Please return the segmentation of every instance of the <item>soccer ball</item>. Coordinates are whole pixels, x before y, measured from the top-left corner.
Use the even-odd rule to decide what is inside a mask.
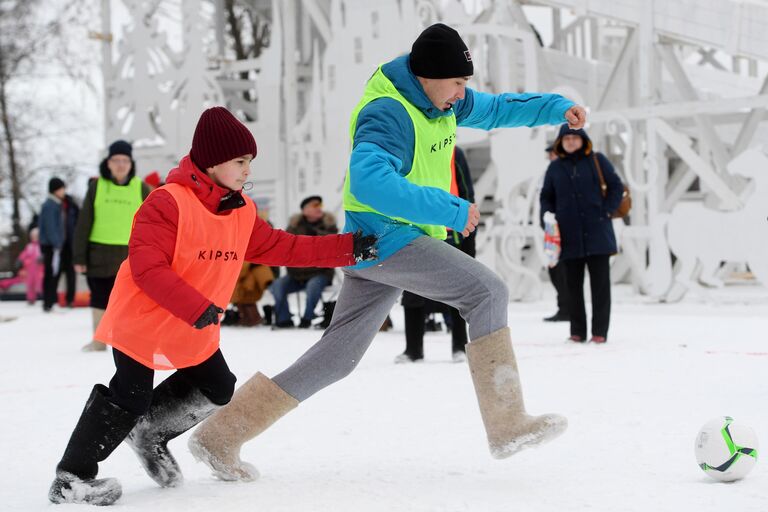
[[[750,427],[734,421],[730,416],[713,418],[704,425],[696,437],[695,452],[697,461],[701,469],[708,475],[714,479],[727,482],[741,479],[751,471],[758,458],[758,441],[754,432]]]

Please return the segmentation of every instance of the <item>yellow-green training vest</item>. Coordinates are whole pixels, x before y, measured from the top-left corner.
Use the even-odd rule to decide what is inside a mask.
[[[141,180],[133,176],[127,185],[119,186],[110,180],[100,177],[97,182],[94,203],[94,219],[89,239],[92,242],[107,245],[128,245],[134,215],[143,201]]]
[[[363,97],[352,113],[350,125],[350,136],[353,142],[359,112],[370,102],[376,99],[386,97],[394,99],[403,105],[412,121],[415,135],[413,160],[411,170],[404,178],[415,185],[439,188],[450,193],[451,179],[451,159],[454,151],[456,130],[457,125],[455,115],[443,116],[433,119],[428,118],[399,93],[391,81],[387,78],[380,67],[367,83]],[[343,206],[346,211],[376,213],[400,222],[418,227],[430,236],[442,240],[447,237],[447,231],[445,226],[417,224],[401,218],[388,216],[357,200],[350,190],[350,173],[348,168],[343,193]]]

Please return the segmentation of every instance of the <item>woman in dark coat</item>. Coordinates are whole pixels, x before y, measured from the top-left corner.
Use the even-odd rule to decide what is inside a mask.
[[[562,249],[560,260],[565,266],[570,303],[570,340],[576,342],[586,342],[587,327],[583,288],[585,267],[589,272],[593,307],[592,318],[592,342],[603,343],[607,340],[611,306],[609,256],[618,251],[610,214],[620,206],[624,186],[606,156],[592,151],[592,143],[584,130],[573,130],[563,125],[554,146],[559,158],[551,162],[546,173],[540,199],[542,212],[554,212],[559,225]],[[603,196],[598,171],[603,174],[607,189]]]

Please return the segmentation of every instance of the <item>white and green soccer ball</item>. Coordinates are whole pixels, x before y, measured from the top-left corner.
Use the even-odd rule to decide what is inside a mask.
[[[753,430],[747,426],[735,421],[730,416],[715,418],[707,422],[701,429],[696,438],[695,451],[697,461],[701,469],[708,475],[717,480],[729,482],[741,479],[751,471],[758,459],[758,440]]]

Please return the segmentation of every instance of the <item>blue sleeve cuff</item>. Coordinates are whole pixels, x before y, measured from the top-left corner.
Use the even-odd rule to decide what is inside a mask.
[[[456,216],[453,222],[449,227],[455,231],[459,232],[463,231],[466,225],[468,218],[468,214],[470,206],[469,202],[463,199],[456,197],[457,204],[458,208]]]

